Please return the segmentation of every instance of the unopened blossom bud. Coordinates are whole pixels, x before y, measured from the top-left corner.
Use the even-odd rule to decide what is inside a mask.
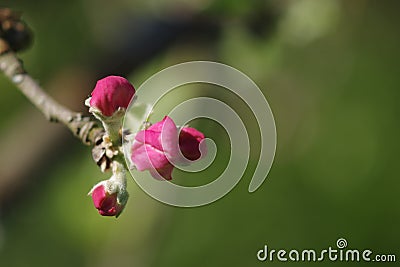
[[[120,163],[115,161],[113,163],[113,174],[110,179],[100,182],[93,187],[89,193],[92,197],[93,202],[95,207],[98,211],[100,215],[105,216],[114,216],[118,217],[123,210],[127,202],[129,195],[126,189],[126,175],[124,166]]]
[[[196,160],[200,158],[201,157],[200,146],[200,142],[205,138],[203,133],[194,128],[188,127],[183,127],[180,132],[179,137],[179,146],[182,153],[184,157],[190,160]]]
[[[95,208],[98,209],[99,214],[103,216],[117,216],[120,214],[124,207],[120,202],[119,204],[117,198],[117,194],[116,192],[111,194],[107,192],[106,188],[103,184],[99,184],[93,189],[92,193],[92,197]]]
[[[90,97],[85,102],[85,104],[90,107],[89,110],[95,117],[101,121],[106,132],[112,143],[120,143],[121,141],[120,131],[122,126],[122,120],[125,114],[125,111],[133,97],[134,97],[135,91],[134,87],[125,78],[117,76],[108,76],[96,82],[97,83]]]
[[[122,108],[126,109],[128,106],[135,93],[134,87],[130,84],[128,80],[122,77],[118,76],[109,76],[97,81],[96,85],[91,95],[90,102],[90,107],[100,111],[102,115],[108,117],[113,115],[118,109]]]

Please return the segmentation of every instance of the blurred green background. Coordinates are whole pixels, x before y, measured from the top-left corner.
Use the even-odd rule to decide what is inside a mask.
[[[257,192],[250,194],[247,189],[258,159],[258,130],[249,110],[225,91],[199,87],[194,94],[209,94],[226,102],[248,120],[252,153],[250,163],[242,180],[227,196],[210,205],[197,208],[176,208],[158,202],[141,191],[131,178],[129,182],[130,199],[124,212],[118,219],[100,217],[86,194],[93,185],[109,175],[102,174],[91,159],[90,148],[82,146],[63,126],[48,123],[4,76],[0,75],[0,185],[0,266],[264,266],[303,266],[310,263],[259,262],[255,253],[265,245],[275,249],[324,249],[335,245],[338,238],[347,238],[349,248],[370,249],[375,253],[400,255],[399,148],[400,20],[398,13],[400,6],[397,1],[348,1],[322,0],[265,1],[215,0],[129,1],[125,0],[107,1],[82,0],[60,1],[39,0],[35,1],[6,0],[0,5],[23,11],[23,17],[34,33],[35,41],[31,48],[21,54],[27,69],[57,100],[76,110],[85,111],[83,101],[90,93],[97,79],[109,74],[125,75],[137,87],[151,75],[171,65],[191,60],[211,60],[228,64],[246,73],[261,88],[271,107],[276,121],[278,142],[275,160],[267,179]],[[207,175],[196,174],[194,185],[207,183],[225,167],[228,137],[220,125],[200,119],[194,124],[217,142],[220,153]],[[396,263],[353,263],[324,261],[313,265],[324,266],[397,266]],[[184,174],[176,171],[177,181],[183,181]]]

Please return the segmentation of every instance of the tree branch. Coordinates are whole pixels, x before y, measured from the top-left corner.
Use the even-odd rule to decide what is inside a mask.
[[[97,122],[89,117],[84,116],[80,113],[75,112],[61,105],[48,95],[44,91],[40,86],[25,70],[21,61],[11,49],[6,40],[0,38],[0,69],[17,87],[46,117],[49,121],[62,123],[69,128],[74,135],[87,145],[93,145],[98,141],[103,134],[104,130]]]

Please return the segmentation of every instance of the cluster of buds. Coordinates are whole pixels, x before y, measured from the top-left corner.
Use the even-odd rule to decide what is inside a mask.
[[[123,156],[122,141],[122,121],[127,108],[135,96],[135,89],[125,78],[117,76],[109,76],[98,81],[90,97],[85,102],[92,114],[101,121],[106,132],[103,140],[112,160],[109,168],[102,168],[102,171],[112,169],[112,175],[110,179],[102,181],[95,185],[89,193],[92,197],[94,205],[98,210],[99,214],[105,216],[119,216],[127,203],[128,193],[126,189],[127,183],[127,170]],[[179,128],[170,117],[166,116],[163,120],[152,125],[147,123],[147,128],[136,133],[130,149],[130,160],[138,171],[148,170],[153,177],[159,180],[171,180],[175,162],[189,162],[200,159],[205,151],[205,147],[200,148],[204,139],[204,134],[194,128],[186,126]]]
[[[98,81],[90,97],[86,100],[85,104],[89,106],[89,110],[95,117],[101,121],[106,132],[101,144],[106,160],[102,162],[98,162],[103,172],[112,169],[112,176],[107,180],[102,181],[95,185],[89,193],[92,197],[94,205],[101,216],[119,216],[123,210],[127,202],[129,196],[126,189],[127,185],[126,170],[122,156],[121,139],[122,119],[129,104],[135,94],[135,89],[125,78],[117,76],[108,76]]]

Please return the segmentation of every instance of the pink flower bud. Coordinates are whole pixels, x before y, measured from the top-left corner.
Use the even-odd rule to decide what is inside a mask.
[[[111,116],[120,108],[127,108],[131,100],[135,93],[134,87],[125,78],[118,76],[109,76],[97,81],[95,88],[92,92],[90,102],[90,106],[100,111],[103,116]]]
[[[133,143],[131,153],[131,159],[139,171],[150,170],[150,172],[154,178],[158,179],[157,171],[165,180],[172,180],[171,174],[174,166],[168,161],[166,154],[170,157],[176,157],[178,154],[177,148],[178,138],[178,132],[175,124],[172,119],[166,116],[163,120],[154,124],[147,129],[138,132]],[[163,142],[162,144],[161,136],[163,136]]]
[[[188,127],[183,127],[178,138],[178,131],[176,125],[170,117],[166,116],[163,120],[152,125],[152,126],[145,130],[138,132],[132,145],[131,154],[131,160],[139,171],[149,170],[151,174],[154,178],[159,179],[160,176],[167,180],[171,180],[172,176],[173,166],[168,159],[178,159],[179,155],[178,147],[180,148],[184,156],[190,160],[195,160],[200,158],[201,154],[199,148],[199,143],[204,139],[204,135],[196,129]]]
[[[100,182],[91,192],[91,193],[94,205],[98,211],[100,215],[105,216],[118,216],[122,211],[124,207],[125,206],[119,203],[118,202],[117,197],[118,193],[116,192],[112,194],[110,194],[106,191],[105,186],[101,183]]]
[[[204,139],[204,134],[197,130],[197,129],[189,127],[183,127],[180,132],[179,139],[179,146],[181,151],[184,156],[185,157],[190,160],[196,160],[200,158],[201,157],[201,153],[199,149],[200,142]]]

